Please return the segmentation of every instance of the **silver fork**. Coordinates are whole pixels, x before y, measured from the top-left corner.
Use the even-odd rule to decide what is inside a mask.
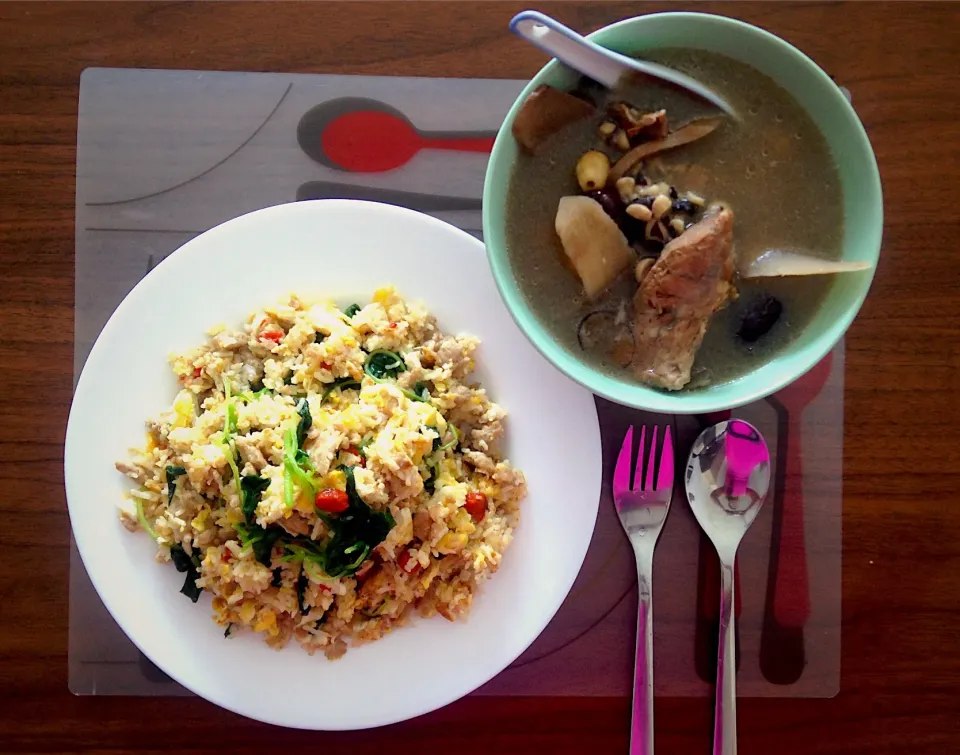
[[[666,427],[663,434],[663,446],[656,465],[658,428],[652,427],[650,446],[645,454],[647,427],[641,425],[639,447],[632,488],[631,481],[633,426],[626,433],[618,458],[613,477],[613,496],[618,516],[634,550],[638,573],[639,603],[630,751],[630,755],[653,755],[654,749],[653,702],[652,570],[654,549],[670,507],[674,478],[674,457],[670,427]],[[643,473],[643,460],[646,456],[647,460],[645,477]]]

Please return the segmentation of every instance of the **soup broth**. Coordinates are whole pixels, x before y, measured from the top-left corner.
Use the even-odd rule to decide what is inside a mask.
[[[785,249],[836,260],[842,252],[843,208],[838,173],[823,136],[809,117],[785,90],[752,67],[718,54],[695,50],[666,49],[643,55],[693,76],[731,102],[742,120],[726,120],[715,132],[700,140],[656,156],[645,163],[643,171],[650,181],[664,181],[680,192],[692,192],[734,210],[734,246],[738,268],[768,249]],[[614,161],[622,154],[601,143],[597,135],[608,104],[622,100],[645,112],[665,109],[672,130],[693,119],[716,114],[716,110],[683,92],[652,81],[630,84],[615,92],[595,91],[597,114],[564,127],[538,147],[535,155],[521,154],[513,171],[508,191],[506,237],[509,257],[520,288],[537,317],[560,344],[595,367],[618,377],[632,377],[630,367],[619,365],[608,349],[584,347],[577,339],[586,315],[593,311],[619,312],[618,318],[629,316],[629,303],[638,286],[628,270],[598,300],[587,300],[580,280],[571,271],[553,223],[561,197],[581,193],[572,168],[587,149],[602,149]],[[695,362],[688,390],[733,380],[769,360],[800,334],[825,298],[835,277],[820,276],[734,280],[740,296],[711,317]],[[759,301],[773,296],[783,308],[771,330],[752,343],[736,335],[746,315]]]

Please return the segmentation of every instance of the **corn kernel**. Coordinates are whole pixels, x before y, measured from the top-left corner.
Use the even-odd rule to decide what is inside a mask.
[[[346,490],[346,480],[345,473],[340,470],[333,470],[326,475],[322,480],[322,487],[326,489],[331,489]]]
[[[454,553],[458,552],[466,545],[468,538],[467,534],[460,533],[448,532],[440,538],[436,549],[443,553]]]
[[[191,526],[198,532],[203,532],[207,527],[210,510],[206,508],[202,508],[198,514],[191,521]]]
[[[302,493],[297,498],[294,508],[301,513],[308,515],[314,513],[314,502],[310,495]]]
[[[255,603],[251,600],[244,600],[241,605],[238,611],[239,617],[243,623],[248,624],[252,621],[256,613],[256,608]]]
[[[457,511],[453,518],[454,525],[457,532],[468,535],[473,533],[476,528],[470,515],[465,509],[462,508],[457,510]]]
[[[256,622],[252,628],[258,632],[267,631],[275,637],[278,632],[275,613],[269,609],[265,609],[260,613]]]

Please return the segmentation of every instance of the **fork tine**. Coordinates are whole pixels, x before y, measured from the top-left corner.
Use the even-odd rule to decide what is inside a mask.
[[[657,490],[654,479],[654,473],[657,455],[658,426],[654,425],[652,433],[652,437],[648,455],[647,467],[647,471],[645,480],[644,489],[648,491],[653,491]]]
[[[674,456],[671,432],[671,426],[667,425],[664,432],[664,441],[660,461],[656,490],[667,490],[672,489],[674,482]]]
[[[633,431],[633,426],[630,426],[624,438],[618,457],[614,472],[613,483],[613,491],[615,500],[621,495],[630,491],[630,477]]]
[[[641,428],[636,462],[636,466],[633,479],[633,490],[644,490],[642,471],[643,467],[644,451],[645,445],[646,427],[642,425]]]

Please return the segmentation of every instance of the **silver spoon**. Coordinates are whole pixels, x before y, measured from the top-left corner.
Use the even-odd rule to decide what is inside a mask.
[[[721,97],[690,76],[660,64],[638,60],[607,49],[589,40],[550,17],[535,11],[522,11],[509,22],[511,31],[577,71],[610,89],[615,89],[623,74],[635,72],[663,80],[688,91],[713,104],[731,116],[737,118],[735,110]]]
[[[770,479],[770,458],[767,446],[760,432],[749,423],[736,419],[719,423],[704,430],[693,444],[686,469],[685,482],[688,501],[699,524],[716,548],[721,566],[721,596],[713,755],[735,755],[737,749],[734,590],[734,567],[737,550],[744,535],[756,517],[769,489]]]

